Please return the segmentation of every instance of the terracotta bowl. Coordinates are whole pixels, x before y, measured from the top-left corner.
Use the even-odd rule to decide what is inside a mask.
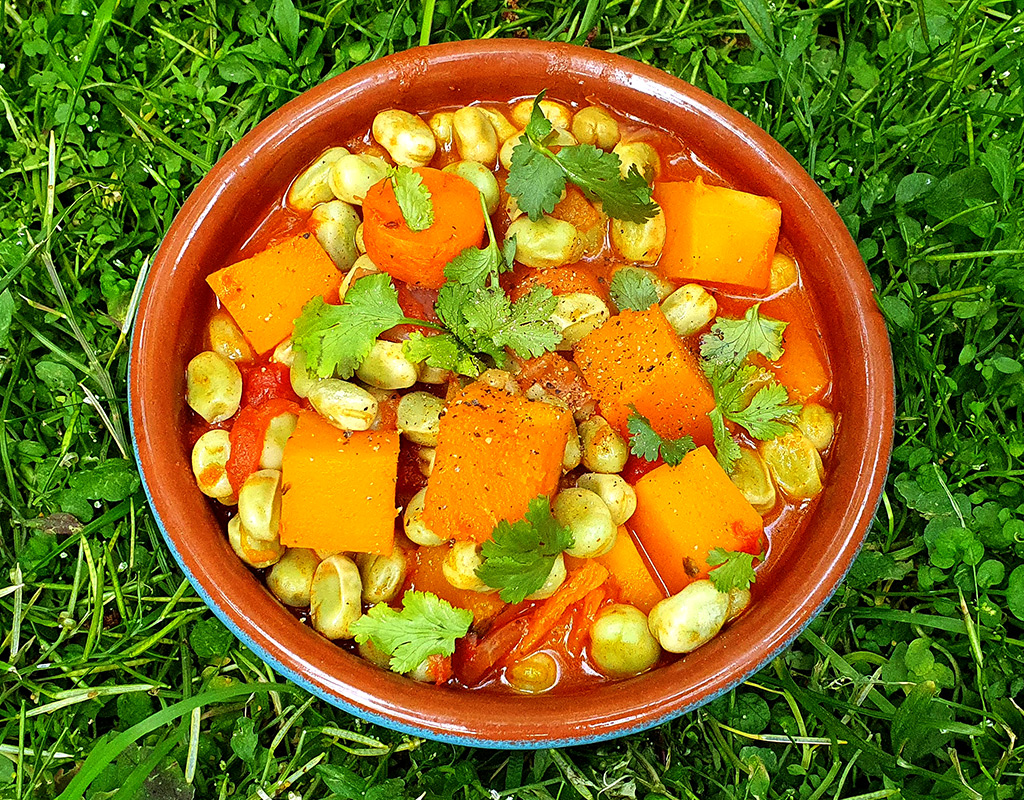
[[[228,152],[199,185],[172,223],[149,275],[135,328],[130,365],[130,405],[134,442],[147,493],[165,539],[191,583],[219,618],[250,648],[283,675],[345,711],[392,728],[450,742],[497,748],[526,748],[594,742],[646,729],[688,712],[736,686],[779,654],[824,606],[851,565],[873,517],[887,471],[893,424],[893,377],[888,335],[873,299],[873,287],[856,248],[832,205],[798,163],[773,139],[741,115],[683,81],[625,58],[578,47],[514,40],[469,42],[413,49],[352,70],[300,96],[269,117]],[[642,676],[581,691],[528,698],[487,691],[460,691],[423,685],[379,669],[347,653],[293,618],[232,553],[221,526],[193,479],[185,437],[184,373],[210,306],[204,276],[229,262],[309,159],[349,134],[367,129],[376,110],[391,107],[424,110],[485,99],[531,96],[546,88],[555,99],[579,102],[591,97],[646,124],[676,132],[705,162],[736,188],[777,198],[783,208],[783,235],[791,242],[821,320],[834,373],[833,403],[842,420],[824,493],[803,527],[772,560],[751,609],[707,645],[675,663]]]

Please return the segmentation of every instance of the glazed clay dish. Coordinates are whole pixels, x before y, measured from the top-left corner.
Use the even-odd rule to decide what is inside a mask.
[[[199,185],[172,223],[148,277],[135,328],[130,366],[130,405],[134,440],[144,483],[162,533],[186,575],[212,610],[243,642],[286,677],[337,706],[363,718],[402,731],[451,742],[497,748],[532,748],[593,742],[643,730],[690,711],[734,687],[778,655],[824,606],[849,568],[867,532],[884,484],[892,441],[893,383],[890,347],[869,278],[855,246],[829,201],[785,149],[747,119],[686,83],[624,58],[573,46],[508,40],[431,46],[398,54],[350,71],[306,93],[276,112],[230,150]],[[287,233],[286,197],[297,176],[331,147],[365,138],[378,111],[398,109],[424,115],[481,103],[503,105],[543,92],[573,111],[599,104],[631,129],[647,130],[679,145],[666,168],[678,181],[704,175],[710,182],[776,201],[782,213],[779,246],[799,267],[800,296],[810,305],[831,378],[823,401],[837,423],[834,436],[823,448],[826,476],[812,498],[770,530],[750,605],[711,640],[682,657],[663,659],[655,669],[619,680],[566,680],[549,692],[524,696],[494,683],[466,689],[455,681],[419,682],[377,666],[318,634],[301,615],[283,606],[233,551],[225,532],[225,509],[199,491],[190,458],[198,419],[186,402],[186,367],[202,347],[215,301],[206,280],[214,272],[251,256]],[[740,309],[737,298],[721,294],[718,307]]]

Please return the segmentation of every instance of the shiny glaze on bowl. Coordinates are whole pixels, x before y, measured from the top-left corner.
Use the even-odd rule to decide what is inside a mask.
[[[884,485],[892,442],[893,388],[891,353],[884,323],[874,303],[872,285],[856,247],[828,199],[787,151],[746,118],[686,83],[626,58],[574,46],[515,40],[454,43],[414,49],[356,68],[301,95],[265,120],[230,150],[201,182],[172,223],[147,280],[135,328],[130,365],[130,411],[135,447],[148,495],[165,539],[196,590],[232,631],[279,672],[332,703],[366,719],[418,735],[475,746],[527,748],[587,743],[643,730],[687,712],[737,685],[785,648],[823,607],[852,563],[868,529]],[[489,99],[531,96],[545,88],[562,101],[585,102],[589,97],[652,126],[676,132],[708,166],[736,188],[777,198],[783,207],[783,234],[792,246],[821,319],[833,371],[833,405],[842,418],[827,485],[809,519],[774,559],[751,609],[707,645],[674,664],[639,677],[579,691],[527,698],[485,691],[467,692],[424,685],[379,669],[323,639],[280,605],[231,551],[218,518],[194,484],[185,438],[184,369],[210,307],[205,275],[229,262],[309,159],[352,132],[368,127],[376,110],[393,107],[419,111]]]

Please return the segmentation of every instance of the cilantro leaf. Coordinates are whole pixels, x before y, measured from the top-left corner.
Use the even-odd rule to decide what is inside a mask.
[[[491,538],[482,545],[483,562],[475,573],[487,585],[500,590],[499,595],[506,603],[517,603],[542,588],[550,573],[558,554],[573,546],[573,538],[569,529],[561,525],[552,515],[548,498],[541,496],[531,500],[524,519],[512,524],[502,520],[495,528]]]
[[[293,333],[293,347],[305,354],[307,369],[322,378],[337,374],[344,379],[350,377],[365,358],[380,334],[396,325],[407,323],[436,328],[432,323],[406,317],[399,306],[397,293],[387,273],[379,273],[361,278],[354,282],[346,294],[344,303],[337,306],[327,304],[321,297],[314,297],[303,307],[300,317],[296,320]]]
[[[567,179],[577,185],[589,199],[601,201],[605,213],[614,218],[641,223],[657,215],[659,207],[651,198],[651,189],[637,170],[633,169],[623,178],[620,171],[621,162],[617,154],[605,152],[589,144],[561,146],[556,154],[548,147],[552,134],[552,125],[544,116],[539,105],[545,93],[541,92],[535,99],[530,121],[525,128],[523,137],[513,150],[506,190],[516,199],[520,209],[535,221],[552,211],[561,197]]]
[[[651,277],[644,271],[639,269],[620,269],[614,275],[609,286],[609,291],[611,298],[620,310],[626,308],[638,311],[644,311],[659,302],[658,292]]]
[[[569,179],[579,187],[590,200],[601,200],[603,212],[613,218],[638,223],[642,223],[658,215],[660,208],[652,199],[652,190],[636,167],[632,166],[624,178],[621,174],[621,162],[618,154],[605,152],[590,144],[561,147],[555,158]]]
[[[520,209],[535,221],[552,212],[555,206],[559,201],[565,188],[566,176],[560,165],[545,154],[546,149],[542,151],[534,146],[529,136],[525,136],[513,150],[506,190],[516,201]]]
[[[447,280],[473,287],[482,287],[490,275],[499,269],[499,255],[497,248],[487,247],[482,249],[473,247],[469,247],[461,251],[444,269],[444,274]]]
[[[720,408],[717,406],[708,413],[711,421],[717,461],[727,473],[731,473],[736,461],[740,458],[741,454],[739,445],[732,436],[725,425],[724,417]]]
[[[455,608],[449,603],[430,593],[410,591],[403,595],[403,609],[398,611],[383,603],[375,605],[351,626],[357,642],[364,643],[369,640],[391,657],[390,668],[396,672],[403,673],[413,670],[428,657],[434,655],[449,656],[454,652],[456,640],[466,635],[473,620],[473,615],[469,610]]]
[[[630,406],[632,410],[627,419],[627,428],[630,434],[630,449],[633,454],[651,462],[656,461],[660,456],[668,466],[677,466],[686,454],[695,449],[695,444],[692,436],[684,436],[677,439],[665,439],[654,430],[648,418],[640,414],[635,407]]]
[[[430,367],[447,370],[472,377],[478,376],[485,368],[482,362],[471,352],[451,333],[427,336],[419,332],[413,332],[403,345],[403,354],[414,363],[426,362]]]
[[[759,303],[750,307],[741,320],[721,318],[716,321],[708,334],[702,337],[700,349],[701,355],[704,359],[721,364],[739,364],[750,352],[758,352],[773,362],[783,355],[782,339],[788,323],[759,315]]]
[[[748,553],[732,551],[726,551],[722,548],[716,547],[709,552],[707,558],[708,566],[716,567],[709,572],[709,578],[718,590],[723,593],[727,593],[734,589],[747,590],[756,580],[756,575],[753,567],[753,563],[756,557]]]
[[[799,404],[790,403],[787,391],[782,385],[773,382],[760,388],[747,407],[741,410],[731,410],[727,412],[728,418],[746,429],[754,438],[762,440],[771,440],[786,432],[788,425],[796,422],[801,408]]]
[[[522,358],[539,357],[545,352],[554,350],[562,339],[551,319],[558,302],[548,287],[537,287],[511,305],[511,313],[502,321],[491,335],[492,342],[501,347],[509,347]]]
[[[434,209],[430,192],[424,184],[422,177],[407,166],[401,165],[391,171],[390,176],[398,205],[406,224],[411,231],[417,232],[427,230],[434,222]]]

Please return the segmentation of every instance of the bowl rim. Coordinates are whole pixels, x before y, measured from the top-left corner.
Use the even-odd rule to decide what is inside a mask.
[[[693,86],[662,71],[618,55],[567,44],[510,39],[466,41],[417,47],[353,68],[301,94],[266,118],[223,155],[178,211],[161,244],[147,279],[133,328],[128,373],[129,418],[133,449],[154,521],[182,570],[200,597],[233,634],[275,670],[304,689],[357,717],[401,732],[454,744],[501,749],[531,749],[595,743],[647,730],[685,714],[730,691],[766,665],[793,642],[827,604],[856,558],[881,499],[891,456],[894,420],[894,379],[891,349],[885,324],[873,300],[873,286],[853,240],[832,205],[799,163],[778,143],[746,117]],[[507,54],[562,65],[585,60],[593,70],[614,73],[633,92],[658,87],[714,118],[734,138],[742,141],[776,172],[784,172],[799,191],[816,200],[814,218],[842,262],[849,265],[850,302],[858,312],[860,339],[864,342],[866,379],[874,392],[867,398],[866,435],[873,447],[865,448],[852,498],[860,503],[843,517],[851,523],[843,546],[808,599],[797,614],[778,623],[763,655],[748,658],[740,671],[708,677],[709,690],[687,702],[671,702],[664,708],[642,707],[632,717],[619,715],[591,733],[567,725],[533,738],[506,738],[499,733],[468,730],[449,720],[403,716],[400,709],[368,707],[331,690],[298,668],[310,666],[293,651],[250,632],[251,621],[239,608],[210,592],[204,565],[196,564],[180,547],[163,519],[160,485],[151,486],[153,454],[139,435],[148,418],[139,385],[144,371],[139,362],[145,343],[146,311],[154,301],[156,279],[174,266],[163,267],[188,247],[204,210],[216,199],[218,190],[244,166],[249,151],[270,146],[289,129],[289,120],[354,86],[392,70],[437,68],[439,63]],[[421,687],[433,693],[445,690]]]

